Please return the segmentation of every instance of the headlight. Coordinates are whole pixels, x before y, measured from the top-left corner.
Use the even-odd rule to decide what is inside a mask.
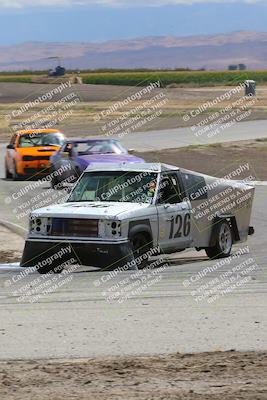
[[[99,223],[99,236],[103,238],[120,238],[121,236],[121,221],[115,220],[100,220]]]
[[[50,233],[51,229],[51,219],[49,218],[43,218],[36,216],[30,216],[29,230],[30,234],[47,235]]]

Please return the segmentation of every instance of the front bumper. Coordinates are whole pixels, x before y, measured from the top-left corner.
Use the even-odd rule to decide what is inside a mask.
[[[99,243],[72,241],[44,241],[28,239],[25,244],[24,250],[21,262],[21,267],[34,267],[41,272],[46,273],[68,263],[89,266],[99,267],[104,270],[113,270],[119,267],[122,267],[133,260],[133,255],[131,249],[130,243],[127,241],[116,243]]]
[[[50,170],[50,161],[46,160],[44,161],[32,161],[26,162],[28,161],[22,161],[17,163],[17,171],[19,175],[28,175],[41,174],[45,175],[49,174]]]

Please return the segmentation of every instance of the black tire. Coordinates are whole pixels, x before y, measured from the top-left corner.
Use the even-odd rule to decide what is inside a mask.
[[[58,267],[53,268],[54,275],[55,274],[61,274],[64,270],[64,268],[60,266]]]
[[[17,181],[21,179],[21,177],[17,172],[16,162],[15,164],[14,162],[14,171],[12,175],[12,179],[15,181]]]
[[[50,266],[45,266],[47,267],[41,267],[37,269],[37,272],[42,275],[51,273],[53,270],[54,269]]]
[[[6,162],[5,164],[5,179],[10,180],[8,179],[12,179],[12,175],[9,171]]]
[[[54,267],[54,268],[50,266],[45,266],[47,267],[41,267],[37,269],[38,273],[42,275],[51,273],[53,272],[55,274],[61,274],[63,271],[65,269],[59,266],[60,267]]]
[[[49,173],[51,177],[52,175],[51,181],[50,181],[52,189],[57,190],[58,187],[57,186],[59,183],[58,179],[54,174],[55,170],[52,168],[51,167]]]
[[[215,246],[211,247],[205,249],[207,256],[211,259],[217,259],[229,257],[231,253],[233,244],[233,236],[231,227],[227,220],[223,221],[217,225],[216,230]]]
[[[53,177],[51,180],[51,185],[52,189],[57,190],[58,187],[57,186],[59,183],[56,177]]]
[[[149,250],[151,247],[151,239],[148,234],[142,233],[136,233],[131,239],[131,243],[134,259],[137,259],[137,265],[138,269],[144,269],[147,265],[148,261],[148,257],[143,257]]]

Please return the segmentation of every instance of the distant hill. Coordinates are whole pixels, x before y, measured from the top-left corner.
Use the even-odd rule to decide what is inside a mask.
[[[209,36],[173,37],[148,37],[126,40],[109,41],[101,43],[64,43],[28,42],[11,46],[0,46],[0,71],[30,70],[48,69],[55,66],[55,61],[47,58],[59,55],[63,65],[70,69],[127,68],[148,68],[152,69],[167,68],[187,68],[198,69],[203,68],[220,70],[227,68],[229,64],[245,63],[250,69],[267,69],[267,32],[262,33],[245,31]]]

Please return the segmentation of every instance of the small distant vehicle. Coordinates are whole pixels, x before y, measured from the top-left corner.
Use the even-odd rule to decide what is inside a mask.
[[[146,254],[153,248],[160,254],[167,254],[191,248],[198,250],[205,250],[209,258],[216,259],[230,256],[233,244],[246,241],[249,235],[253,234],[254,230],[250,225],[250,220],[255,189],[243,183],[221,179],[163,164],[137,163],[120,164],[98,164],[88,167],[75,186],[66,203],[54,205],[36,210],[30,214],[30,226],[21,263],[21,267],[36,267],[39,273],[61,272],[63,260],[65,264],[71,256],[76,259],[78,264],[99,267],[105,270],[109,270],[123,267],[129,263],[138,261],[138,267],[143,268],[147,261]],[[66,248],[70,248],[66,256]],[[46,260],[50,260],[49,265]]]
[[[73,140],[67,140],[59,151],[54,154],[51,158],[51,184],[53,188],[57,188],[60,183],[73,177],[72,182],[76,180],[80,177],[81,173],[85,171],[88,166],[94,163],[118,163],[122,162],[133,163],[144,163],[143,159],[130,154],[133,150],[126,150],[119,141],[112,139],[77,139]],[[62,167],[66,167],[67,166],[70,168],[63,169],[65,171],[59,174],[54,174],[55,171],[61,171]]]
[[[32,176],[38,174],[45,174],[49,173],[50,167],[50,157],[61,148],[65,140],[64,134],[55,129],[34,129],[30,130],[20,130],[13,135],[7,149],[5,159],[5,175],[6,179],[10,179],[17,180],[24,177]]]
[[[64,76],[66,72],[66,69],[63,67],[59,65],[53,69],[49,70],[48,76],[51,77],[57,77]]]

